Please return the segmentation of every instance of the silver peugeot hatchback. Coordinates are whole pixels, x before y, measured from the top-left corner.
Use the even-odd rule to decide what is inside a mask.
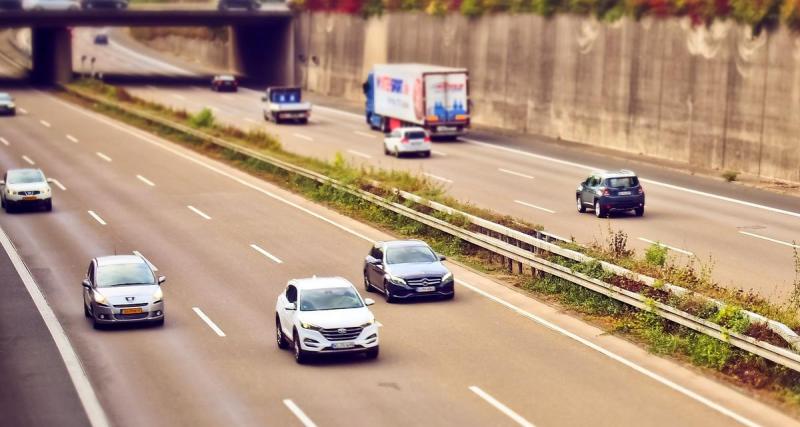
[[[113,324],[137,322],[146,322],[161,326],[164,322],[164,304],[161,286],[166,279],[163,275],[156,278],[150,265],[144,258],[137,255],[115,255],[94,258],[89,265],[86,278],[82,281],[83,289],[84,314],[91,319],[94,327],[98,328],[104,324]]]

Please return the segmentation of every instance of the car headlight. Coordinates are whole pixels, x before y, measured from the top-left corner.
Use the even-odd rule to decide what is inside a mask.
[[[108,301],[106,297],[98,292],[94,292],[94,300],[97,304],[101,305],[106,306],[108,305]]]
[[[163,299],[163,293],[160,287],[154,293],[152,296],[153,300],[153,303],[161,302]]]
[[[6,105],[9,107],[7,108],[13,108],[11,109],[15,108],[15,103],[10,103]]]
[[[453,273],[448,271],[441,279],[442,283],[448,282],[452,280],[453,278]]]
[[[359,326],[362,328],[365,328],[374,324],[375,322],[374,318]]]
[[[301,322],[301,326],[305,329],[316,331],[321,331],[322,328],[319,327],[315,325],[305,322]]]
[[[402,278],[390,275],[387,275],[387,280],[391,282],[392,283],[399,285],[407,285],[406,281],[403,279]]]

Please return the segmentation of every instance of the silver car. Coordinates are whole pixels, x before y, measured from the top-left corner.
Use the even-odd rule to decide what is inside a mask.
[[[164,324],[164,304],[161,286],[167,279],[163,276],[156,277],[149,263],[143,258],[137,255],[116,255],[94,258],[88,268],[86,279],[82,281],[83,289],[84,314],[91,319],[95,328],[99,328],[102,324],[113,324],[139,322],[148,322],[160,326]]]

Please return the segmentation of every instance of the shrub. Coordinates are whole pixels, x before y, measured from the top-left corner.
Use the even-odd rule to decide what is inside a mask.
[[[211,110],[207,108],[205,108],[196,114],[189,116],[189,122],[191,126],[198,128],[209,128],[213,126],[215,122],[214,116]]]
[[[460,10],[462,14],[468,17],[476,17],[482,15],[484,11],[483,6],[481,0],[463,0],[460,6]]]
[[[647,263],[654,266],[663,267],[667,261],[668,248],[662,245],[655,243],[648,248],[645,253],[645,259]]]
[[[728,182],[732,182],[737,180],[738,176],[739,173],[735,171],[729,171],[731,170],[723,172],[722,177]]]

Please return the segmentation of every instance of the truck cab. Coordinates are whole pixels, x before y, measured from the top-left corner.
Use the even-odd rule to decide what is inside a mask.
[[[286,121],[291,121],[304,124],[307,123],[310,116],[311,104],[307,102],[302,102],[302,90],[298,87],[269,87],[262,98],[263,106],[263,115],[265,120],[280,123]]]

